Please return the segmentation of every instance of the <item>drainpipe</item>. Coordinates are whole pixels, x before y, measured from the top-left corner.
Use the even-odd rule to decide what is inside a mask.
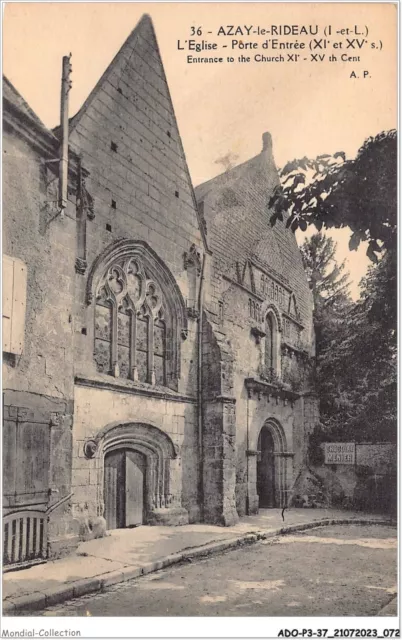
[[[202,320],[203,312],[203,291],[205,263],[205,252],[203,255],[199,290],[198,301],[198,308],[199,312],[198,323],[198,365],[197,388],[198,429],[198,441],[199,463],[199,489],[198,493],[199,497],[201,522],[203,521],[204,509],[204,498],[203,475],[203,455],[204,451],[203,444],[203,418],[202,395],[202,348],[203,326]]]
[[[70,63],[71,53],[70,56],[64,56],[62,62],[61,100],[60,112],[61,134],[60,163],[59,161],[59,193],[58,202],[61,218],[67,206],[68,189],[68,150],[69,134],[68,95],[72,85],[70,78],[72,67]]]

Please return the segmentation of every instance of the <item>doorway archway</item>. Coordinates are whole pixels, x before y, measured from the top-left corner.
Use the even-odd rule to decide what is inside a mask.
[[[170,436],[155,426],[146,423],[130,422],[124,423],[118,422],[108,425],[100,430],[92,443],[92,448],[99,463],[98,487],[99,511],[106,518],[106,529],[122,528],[147,524],[185,524],[188,520],[188,513],[181,505],[180,462],[177,455],[177,450]]]
[[[144,455],[136,451],[124,448],[119,448],[106,453],[104,461],[104,488],[105,516],[107,529],[125,528],[138,526],[144,523],[145,515],[145,506],[144,499],[146,491],[146,460]]]
[[[275,467],[274,444],[272,435],[270,431],[267,427],[263,427],[260,433],[258,443],[257,474],[257,493],[259,497],[259,508],[272,508],[276,507],[275,486]]]
[[[259,508],[282,508],[287,505],[288,483],[287,460],[290,455],[287,451],[286,438],[283,430],[281,426],[277,421],[270,419],[263,426],[259,434],[257,448],[257,459],[256,488],[259,500]]]

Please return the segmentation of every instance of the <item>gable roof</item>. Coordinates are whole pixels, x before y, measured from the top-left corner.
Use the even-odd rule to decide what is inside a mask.
[[[198,208],[181,138],[167,81],[159,48],[152,20],[146,13],[140,20],[98,81],[80,109],[70,120],[70,133],[73,133],[80,123],[83,117],[102,91],[105,84],[117,72],[119,76],[123,76],[130,64],[136,45],[140,45],[142,51],[146,53],[147,60],[145,61],[158,71],[159,80],[163,85],[163,90],[177,134],[177,141],[184,163],[184,169],[189,186],[194,209],[205,249],[209,251],[203,220]],[[57,136],[59,132],[58,126],[54,130]]]
[[[52,131],[48,129],[21,95],[7,77],[3,75],[3,122],[10,124],[13,122],[15,126],[18,119],[18,126],[25,125],[24,132],[31,140],[33,135],[38,138],[47,145],[57,146],[58,142],[56,137]]]
[[[278,221],[271,227],[268,203],[275,187],[280,182],[272,151],[271,134],[263,133],[263,148],[260,154],[243,163],[196,187],[195,191],[198,202],[202,202],[216,271],[233,279],[237,263],[242,271],[245,262],[250,260],[284,283],[296,294],[303,321],[306,325],[310,324],[309,300],[311,296],[303,266],[300,252],[293,232],[285,227],[285,222]]]
[[[59,157],[60,142],[52,130],[48,129],[21,95],[7,77],[3,75],[3,124],[9,128],[16,135],[23,138],[32,147],[44,157],[52,160],[51,164],[48,165],[51,170],[57,173],[59,169],[57,162],[52,162]],[[69,172],[72,176],[77,174],[77,168],[78,156],[69,148]],[[80,167],[85,175],[89,175],[85,167]]]
[[[260,154],[200,185],[194,189],[198,203],[204,202],[204,213],[210,238],[211,248],[220,266],[219,270],[225,273],[225,266],[230,267],[230,263],[236,260],[242,263],[253,255],[264,233],[272,230],[269,223],[269,215],[267,203],[275,187],[280,182],[272,153],[272,142],[269,134],[264,134],[264,145]],[[280,271],[282,264],[276,265]]]
[[[7,101],[12,105],[16,107],[19,111],[30,119],[34,121],[36,125],[42,128],[48,132],[49,131],[44,124],[39,118],[22,96],[17,90],[7,77],[3,75],[3,100]]]

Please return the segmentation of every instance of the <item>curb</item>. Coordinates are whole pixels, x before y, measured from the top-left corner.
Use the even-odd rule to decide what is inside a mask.
[[[246,533],[222,541],[212,542],[176,553],[139,567],[129,567],[73,582],[67,585],[4,600],[2,610],[4,616],[14,616],[23,611],[37,611],[87,594],[105,591],[108,587],[140,577],[179,563],[183,561],[192,561],[193,559],[206,557],[245,545],[287,534],[326,526],[351,524],[360,525],[376,525],[395,526],[396,522],[389,520],[339,518],[337,519],[325,519],[302,524],[291,525],[273,530]]]
[[[380,617],[384,616],[395,617],[398,615],[398,596],[394,596],[387,605],[384,606],[376,615],[376,617]]]

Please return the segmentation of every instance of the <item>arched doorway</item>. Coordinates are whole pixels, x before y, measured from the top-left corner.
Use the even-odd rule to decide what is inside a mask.
[[[288,484],[292,475],[291,464],[293,454],[287,451],[287,446],[285,434],[281,425],[275,420],[271,418],[264,423],[259,434],[257,448],[256,491],[258,495],[259,508],[282,508],[287,505],[288,489]]]
[[[119,448],[106,453],[104,461],[104,488],[105,516],[107,529],[134,527],[143,524],[145,515],[144,495],[146,490],[146,461],[145,456],[138,452],[129,449]]]
[[[259,497],[259,508],[273,508],[277,506],[275,496],[275,467],[274,444],[272,434],[267,427],[263,427],[260,433],[258,443],[257,472],[257,493]]]
[[[97,494],[97,512],[105,518],[107,529],[122,528],[147,524],[175,525],[188,523],[188,512],[181,504],[181,461],[178,455],[178,448],[167,433],[155,426],[146,423],[129,421],[124,423],[118,422],[107,425],[100,430],[94,439],[87,440],[84,446],[85,457],[95,459],[98,479]]]

